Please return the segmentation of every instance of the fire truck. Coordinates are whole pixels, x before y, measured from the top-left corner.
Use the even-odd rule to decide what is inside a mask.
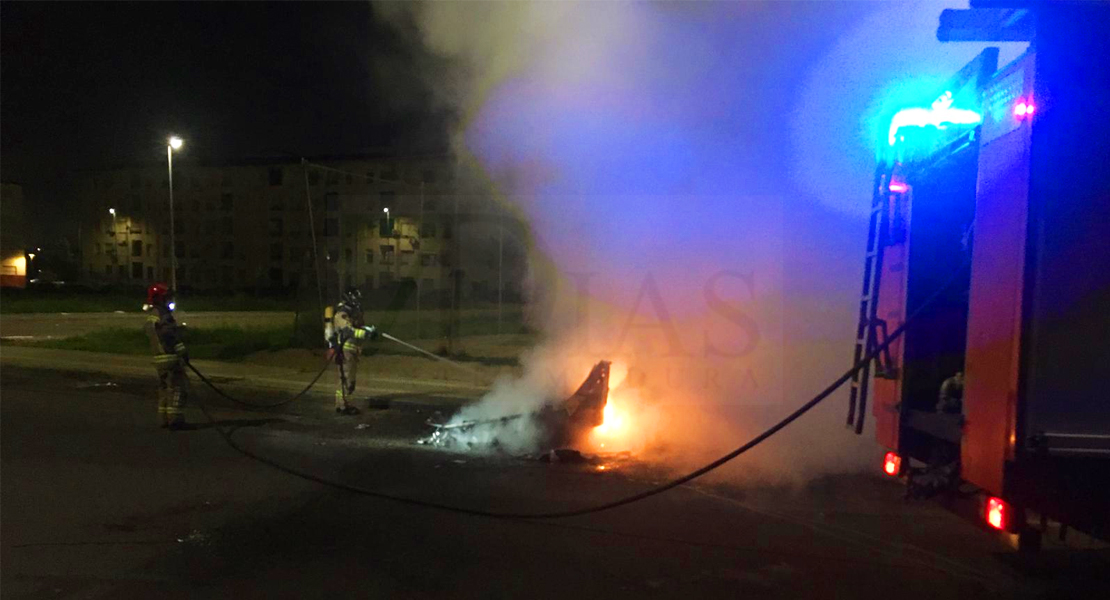
[[[937,35],[940,42],[1030,42],[1025,54],[1000,68],[998,48],[990,47],[917,105],[887,116],[879,142],[884,149],[873,182],[868,240],[854,362],[875,355],[851,382],[848,424],[862,434],[865,415],[873,415],[876,440],[887,449],[882,470],[907,482],[907,495],[934,498],[989,530],[1002,532],[1021,549],[1038,549],[1047,532],[1063,538],[1070,529],[1110,540],[1110,70],[1103,64],[1110,55],[1110,8],[1104,2],[971,1],[969,9],[943,11]]]

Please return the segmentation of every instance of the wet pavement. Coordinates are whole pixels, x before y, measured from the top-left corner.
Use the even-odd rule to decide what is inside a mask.
[[[535,521],[483,518],[359,495],[291,476],[233,451],[210,423],[174,434],[156,427],[151,379],[44,371],[6,366],[0,374],[2,596],[14,598],[398,597],[405,598],[672,598],[676,597],[843,598],[1090,598],[1109,592],[1107,553],[1062,548],[1024,564],[1001,542],[928,503],[904,503],[899,485],[873,476],[829,477],[798,489],[701,484],[678,489],[623,508],[572,519]],[[240,411],[198,389],[216,422],[246,449],[289,468],[379,493],[475,509],[511,511],[556,510],[603,502],[643,490],[668,475],[651,465],[625,460],[602,472],[597,465],[457,453],[415,443],[437,401],[391,402],[384,395],[359,417],[336,417],[327,400],[312,397],[275,410]],[[251,400],[276,400],[271,391],[255,393]],[[194,407],[189,418],[203,420]]]

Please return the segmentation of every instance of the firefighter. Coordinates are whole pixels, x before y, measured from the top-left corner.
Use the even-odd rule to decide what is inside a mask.
[[[175,431],[187,428],[184,416],[184,406],[188,393],[189,384],[185,369],[189,359],[185,346],[181,339],[181,330],[173,315],[174,305],[172,293],[164,283],[155,283],[147,289],[147,304],[143,307],[147,314],[145,329],[155,356],[154,361],[159,380],[158,399],[158,411],[162,422],[161,426]]]
[[[964,388],[964,374],[958,371],[955,375],[945,380],[940,387],[938,401],[938,408],[940,412],[951,414],[960,414],[962,411],[962,400]]]
[[[349,403],[349,399],[353,396],[356,385],[358,360],[363,342],[368,339],[376,339],[379,333],[375,327],[365,325],[361,305],[361,292],[356,288],[348,288],[339,304],[325,309],[325,337],[328,343],[329,353],[337,364],[340,378],[339,387],[335,393],[335,412],[341,415],[356,415],[360,413],[359,409]]]

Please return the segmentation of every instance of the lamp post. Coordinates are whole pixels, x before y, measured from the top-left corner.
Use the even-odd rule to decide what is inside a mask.
[[[168,182],[170,219],[171,265],[171,288],[176,294],[177,290],[177,273],[178,269],[176,251],[175,224],[174,215],[172,167],[172,159],[173,151],[180,149],[183,145],[183,141],[180,137],[172,136],[168,139],[167,148]]]
[[[118,264],[118,236],[117,213],[115,208],[110,207],[108,211],[112,218],[113,223],[112,228],[112,235],[113,239],[112,244],[112,256],[115,256],[117,260],[115,264]],[[118,280],[118,269],[116,276]]]

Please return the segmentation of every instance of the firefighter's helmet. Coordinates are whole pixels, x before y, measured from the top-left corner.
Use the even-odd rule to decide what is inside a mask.
[[[356,287],[349,287],[344,293],[342,299],[342,303],[352,308],[361,309],[361,305],[362,295],[360,290]]]
[[[147,290],[147,304],[152,306],[161,305],[166,306],[171,304],[172,297],[172,293],[167,285],[163,283],[154,283]]]

